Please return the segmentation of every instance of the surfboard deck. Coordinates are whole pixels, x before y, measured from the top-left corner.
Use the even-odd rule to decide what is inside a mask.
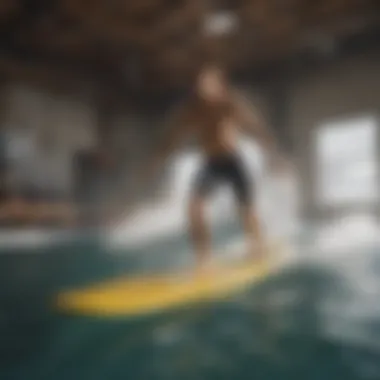
[[[277,268],[276,258],[271,255],[266,259],[256,263],[247,259],[216,265],[209,271],[199,274],[185,272],[174,274],[167,274],[133,277],[123,277],[86,287],[61,293],[57,298],[57,305],[60,310],[75,314],[105,316],[134,316],[154,313],[187,305],[200,302],[218,300],[243,290],[247,287],[262,280]]]

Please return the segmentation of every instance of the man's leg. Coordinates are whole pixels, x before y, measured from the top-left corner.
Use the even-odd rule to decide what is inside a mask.
[[[205,199],[199,196],[195,196],[190,200],[189,209],[189,221],[190,233],[195,250],[196,258],[196,262],[197,270],[201,270],[205,269],[208,265],[210,261],[211,257],[211,239],[209,230],[207,224],[206,220],[205,205]]]
[[[248,253],[249,257],[254,260],[259,260],[263,259],[264,255],[265,247],[265,242],[263,230],[262,226],[258,217],[257,213],[252,206],[248,203],[246,204],[241,204],[239,208],[240,216],[245,231],[246,239],[247,237]]]
[[[228,173],[229,177],[232,182],[239,207],[238,209],[247,241],[248,254],[251,259],[261,259],[263,256],[265,248],[265,242],[263,229],[253,202],[254,188],[254,184],[251,184],[248,176],[243,164],[237,157],[233,163],[232,163]]]

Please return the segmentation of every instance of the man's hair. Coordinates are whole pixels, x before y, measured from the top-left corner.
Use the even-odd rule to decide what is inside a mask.
[[[228,87],[228,82],[226,72],[222,66],[218,63],[214,61],[208,61],[203,63],[201,67],[198,69],[195,80],[195,87],[199,86],[198,85],[198,80],[200,79],[201,75],[208,71],[209,70],[215,71],[221,82],[225,87]]]
[[[219,72],[222,78],[225,79],[226,79],[227,73],[227,71],[223,64],[215,60],[208,60],[204,62],[203,62],[199,69],[198,74],[203,73],[201,72],[207,69],[213,69]]]

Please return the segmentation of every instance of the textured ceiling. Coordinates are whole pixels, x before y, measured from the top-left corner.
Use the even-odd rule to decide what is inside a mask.
[[[379,24],[379,0],[252,0],[219,1],[193,0],[0,0],[0,34],[2,54],[0,60],[0,73],[6,76],[31,75],[55,77],[61,72],[100,78],[122,85],[140,87],[180,86],[187,83],[198,66],[206,56],[216,57],[233,69],[259,67],[273,61],[280,60],[311,46],[329,47],[329,41],[360,32]]]

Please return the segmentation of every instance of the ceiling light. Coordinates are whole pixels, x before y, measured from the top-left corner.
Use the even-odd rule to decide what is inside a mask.
[[[204,30],[207,35],[215,36],[219,36],[229,34],[233,32],[237,28],[238,24],[238,19],[236,15],[232,12],[226,11],[221,12],[217,12],[209,14],[205,17],[204,26]]]

